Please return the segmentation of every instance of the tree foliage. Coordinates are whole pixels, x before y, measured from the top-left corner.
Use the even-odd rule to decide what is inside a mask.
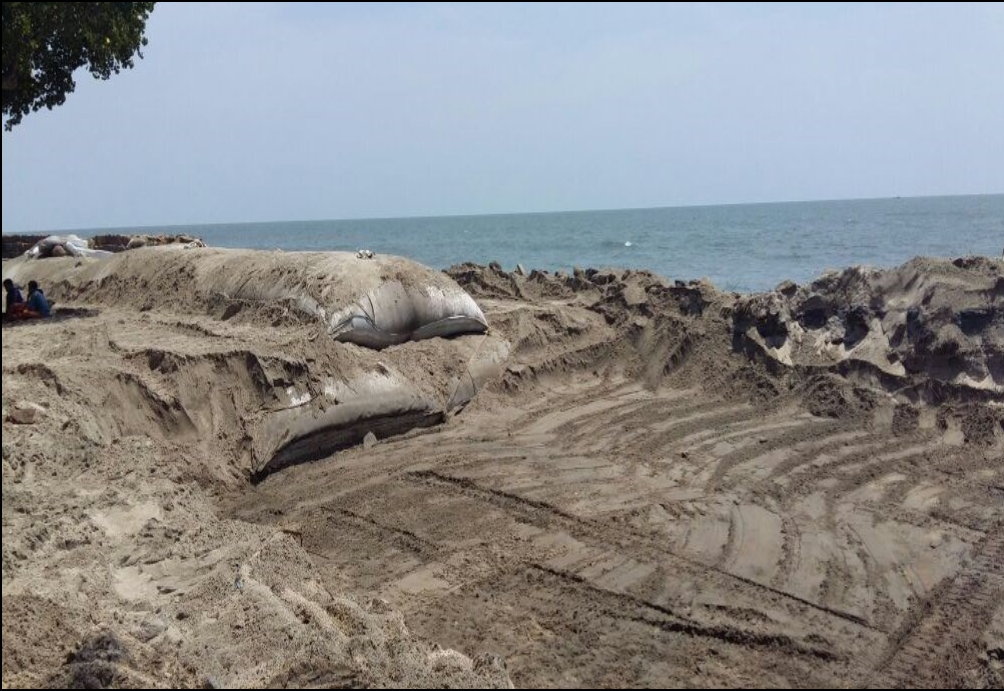
[[[144,35],[147,21],[155,2],[2,2],[2,108],[8,130],[20,123],[24,116],[44,107],[50,109],[62,104],[75,87],[74,71],[85,66],[95,78],[104,79],[133,66],[134,57],[142,57],[141,49],[148,43]]]

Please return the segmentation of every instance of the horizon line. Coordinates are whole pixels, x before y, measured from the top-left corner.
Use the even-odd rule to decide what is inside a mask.
[[[1003,192],[974,193],[846,198],[834,198],[772,201],[688,204],[663,206],[622,207],[618,208],[554,210],[486,213],[465,213],[430,215],[383,216],[247,221],[234,221],[179,223],[160,223],[133,225],[119,225],[50,229],[51,230],[0,231],[1,235],[27,235],[101,231],[167,229],[198,227],[208,228],[231,226],[246,226],[280,224],[293,224],[352,223],[375,221],[404,221],[446,219],[485,218],[515,216],[537,216],[570,214],[611,213],[634,211],[653,211],[753,206],[787,205],[844,202],[858,202],[985,197],[1004,196],[1004,191]]]

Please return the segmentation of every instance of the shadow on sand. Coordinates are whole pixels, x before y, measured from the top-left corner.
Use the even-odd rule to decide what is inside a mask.
[[[64,308],[53,309],[50,318],[46,319],[14,320],[8,320],[5,312],[3,315],[2,326],[3,330],[25,328],[80,319],[89,319],[98,316],[99,311],[90,309]]]

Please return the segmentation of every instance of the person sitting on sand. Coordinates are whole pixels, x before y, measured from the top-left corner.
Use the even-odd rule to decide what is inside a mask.
[[[19,305],[24,303],[24,299],[20,290],[13,282],[10,278],[3,281],[3,286],[6,293],[6,300],[5,311],[6,315],[11,315],[15,305]]]
[[[50,308],[47,300],[43,292],[36,281],[29,281],[29,293],[27,303],[28,309],[42,318],[48,318],[50,315]]]
[[[26,303],[16,304],[10,312],[8,318],[14,320],[45,319],[50,317],[50,308],[47,300],[43,292],[38,285],[36,281],[30,281],[28,286],[29,290],[28,299]]]

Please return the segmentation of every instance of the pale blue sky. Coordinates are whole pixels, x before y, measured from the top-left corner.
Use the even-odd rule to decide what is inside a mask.
[[[547,5],[469,6],[446,5],[160,4],[150,18],[146,59],[106,83],[83,76],[64,107],[31,116],[2,139],[2,219],[4,232],[67,228],[666,206],[764,201],[1004,192],[1004,5],[730,6]]]

